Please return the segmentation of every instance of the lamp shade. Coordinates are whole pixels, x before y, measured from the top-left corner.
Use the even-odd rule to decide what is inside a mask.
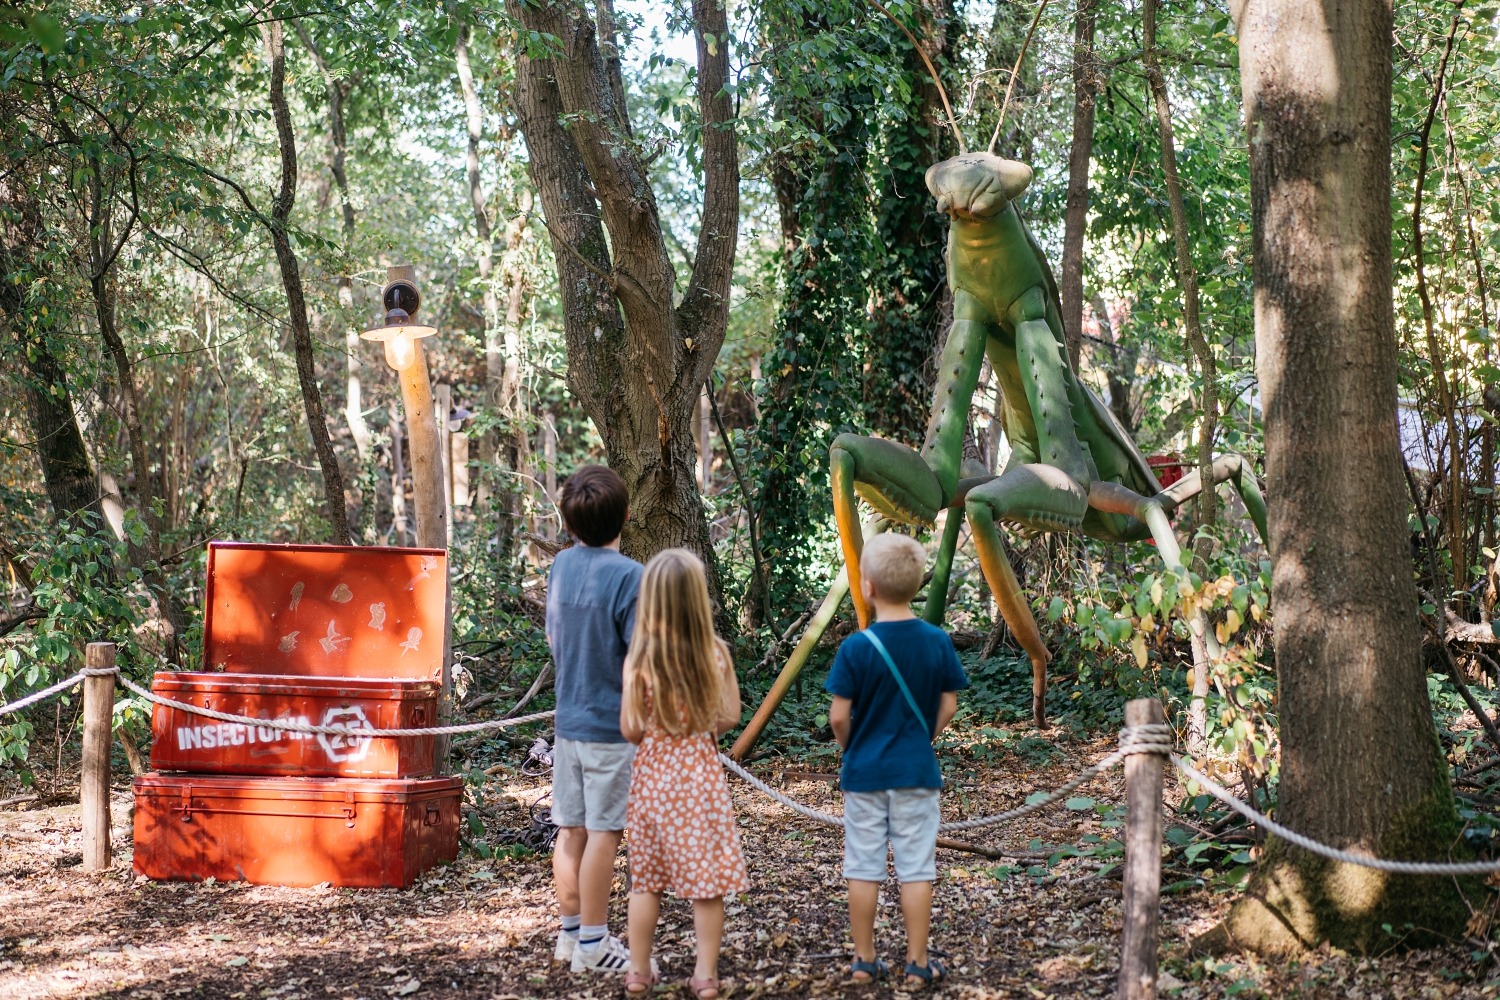
[[[362,339],[383,342],[386,361],[391,368],[397,371],[405,371],[414,363],[416,355],[415,340],[435,335],[438,331],[433,327],[411,323],[399,323],[365,331],[360,335]]]

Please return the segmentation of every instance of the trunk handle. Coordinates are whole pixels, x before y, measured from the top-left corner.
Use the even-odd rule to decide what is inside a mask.
[[[190,821],[192,812],[216,815],[276,816],[288,818],[336,819],[346,820],[346,826],[354,827],[355,809],[345,808],[336,813],[305,813],[247,809],[214,808],[200,803],[191,810],[186,806],[182,810],[183,821]]]

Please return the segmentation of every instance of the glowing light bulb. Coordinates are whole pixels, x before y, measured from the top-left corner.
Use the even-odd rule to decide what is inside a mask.
[[[385,358],[389,366],[398,371],[404,371],[411,367],[415,360],[415,346],[412,338],[405,331],[398,331],[387,337],[384,341]]]

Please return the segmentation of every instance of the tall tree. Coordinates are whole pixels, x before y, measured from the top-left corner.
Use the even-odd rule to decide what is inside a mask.
[[[346,166],[348,147],[344,108],[347,100],[356,83],[356,76],[336,74],[306,24],[299,20],[292,23],[324,81],[328,107],[329,170],[337,190],[341,209],[341,231],[346,255],[352,250],[355,233],[356,215],[350,192]],[[338,301],[344,314],[346,366],[346,391],[344,413],[359,459],[364,460],[370,452],[371,434],[363,415],[363,389],[360,371],[363,350],[358,325],[353,322],[354,297],[352,277],[347,270],[338,276]]]
[[[893,105],[886,108],[878,143],[882,156],[872,159],[878,196],[874,209],[878,254],[870,275],[871,313],[865,358],[864,400],[868,427],[877,433],[914,444],[921,441],[931,404],[932,379],[946,321],[946,223],[925,187],[925,170],[956,151],[937,83],[931,78],[923,58],[941,70],[956,45],[960,21],[950,0],[926,0],[914,6],[915,23],[910,26],[921,53],[895,25],[884,25],[900,69]]]
[[[14,342],[5,351],[21,358],[29,431],[56,522],[72,522],[82,513],[102,514],[100,490],[73,408],[65,370],[49,335],[63,313],[47,291],[56,286],[45,277],[53,268],[46,258],[49,244],[40,209],[26,181],[35,179],[19,169],[0,179],[0,281],[0,326],[6,339]]]
[[[481,443],[483,463],[501,465],[519,474],[492,491],[488,481],[481,482],[481,495],[487,503],[493,499],[498,516],[498,557],[507,566],[515,544],[521,494],[518,484],[523,480],[529,452],[529,437],[521,397],[520,362],[520,329],[528,287],[528,277],[516,258],[523,238],[527,232],[534,195],[528,190],[516,193],[517,213],[504,226],[502,269],[498,279],[494,274],[495,243],[488,198],[483,189],[480,166],[480,150],[484,135],[484,116],[470,58],[471,26],[462,24],[455,39],[455,59],[466,115],[467,142],[466,169],[469,202],[474,216],[478,248],[476,256],[484,321],[485,403],[494,416],[504,419],[504,426],[487,430]],[[501,315],[500,289],[504,290],[504,311]]]
[[[1455,845],[1460,827],[1431,715],[1418,633],[1417,602],[1408,547],[1396,415],[1397,358],[1392,305],[1391,146],[1392,9],[1389,0],[1341,5],[1320,0],[1241,0],[1235,6],[1251,167],[1258,371],[1264,407],[1275,627],[1282,751],[1279,819],[1325,844],[1388,858],[1444,858]],[[1409,940],[1461,930],[1467,913],[1452,881],[1392,876],[1326,861],[1273,840],[1247,897],[1233,910],[1226,929],[1237,944],[1277,953],[1325,942],[1364,950],[1389,940],[1382,926],[1418,929]]]
[[[1092,156],[1096,95],[1103,80],[1094,48],[1097,0],[1078,0],[1074,22],[1074,42],[1072,72],[1074,94],[1072,139],[1069,149],[1067,189],[1065,199],[1064,234],[1059,285],[1065,344],[1070,364],[1078,369],[1082,343],[1083,275],[1084,249],[1089,199],[1089,169]]]
[[[861,347],[867,330],[871,249],[876,243],[864,178],[871,154],[872,82],[867,51],[883,49],[897,29],[866,9],[814,0],[783,0],[765,6],[762,16],[776,118],[794,123],[803,138],[774,153],[772,175],[781,224],[784,292],[765,365],[766,379],[754,445],[762,542],[772,606],[791,609],[818,561],[808,541],[831,520],[832,504],[827,485],[827,448],[837,433],[860,428]],[[765,601],[758,575],[744,601],[745,616],[754,624]]]
[[[273,19],[260,26],[270,72],[269,89],[272,116],[276,129],[280,159],[280,183],[268,217],[260,217],[272,241],[287,301],[288,319],[293,337],[298,377],[310,434],[322,476],[332,543],[346,545],[350,542],[343,477],[329,435],[321,393],[316,376],[313,344],[299,263],[290,241],[290,219],[298,187],[298,168],[295,135],[285,94],[285,48],[282,22]]]
[[[563,0],[537,4],[508,0],[508,12],[526,31],[519,35],[516,105],[562,280],[569,385],[602,436],[609,464],[624,477],[631,495],[631,516],[621,543],[627,553],[642,559],[666,547],[683,546],[698,552],[710,567],[711,592],[718,598],[721,589],[695,473],[697,455],[693,427],[698,398],[724,339],[738,227],[739,165],[729,78],[730,35],[723,0],[692,0],[691,17],[697,45],[697,94],[704,174],[701,222],[690,277],[680,303],[674,304],[676,275],[667,250],[658,205],[647,175],[648,154],[634,141],[620,73],[613,15],[608,0],[596,3],[598,22],[581,1]],[[541,51],[531,39],[556,38],[558,47]]]

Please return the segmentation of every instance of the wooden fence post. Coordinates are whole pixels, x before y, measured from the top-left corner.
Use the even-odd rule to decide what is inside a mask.
[[[84,871],[104,870],[111,867],[110,815],[112,720],[115,688],[114,675],[86,677],[83,682],[83,739],[81,769],[82,850]],[[86,646],[85,665],[92,669],[107,669],[115,666],[116,645],[108,642],[93,642]]]
[[[1161,803],[1164,763],[1161,753],[1140,753],[1124,759],[1127,805],[1121,959],[1117,985],[1117,1000],[1156,1000],[1157,988],[1162,829]],[[1126,727],[1161,724],[1165,721],[1161,702],[1156,699],[1135,699],[1125,705]]]

